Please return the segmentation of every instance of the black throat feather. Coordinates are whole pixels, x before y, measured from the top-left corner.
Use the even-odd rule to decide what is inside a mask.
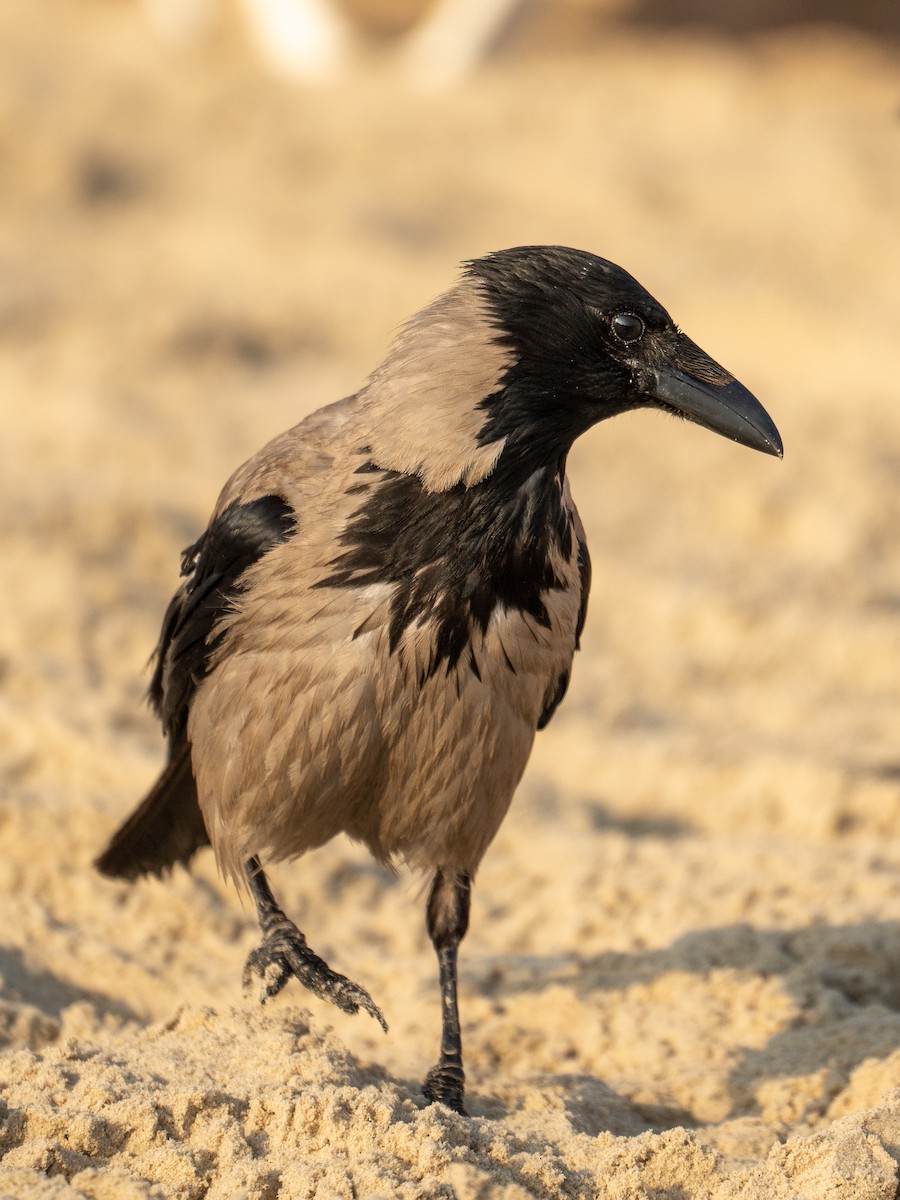
[[[528,614],[539,626],[551,625],[543,597],[550,590],[564,587],[552,566],[551,551],[555,546],[567,559],[574,553],[574,530],[562,496],[563,463],[536,471],[523,487],[501,487],[493,476],[470,489],[461,484],[445,492],[427,492],[418,477],[382,469],[366,461],[358,468],[354,494],[365,485],[365,499],[354,513],[339,540],[346,549],[331,561],[332,572],[318,583],[318,587],[361,587],[381,583],[393,588],[390,610],[389,645],[395,652],[405,631],[416,623],[432,621],[435,629],[431,658],[422,682],[444,665],[448,671],[461,659],[476,628],[485,633],[497,607]],[[478,667],[470,654],[469,665],[477,675]]]

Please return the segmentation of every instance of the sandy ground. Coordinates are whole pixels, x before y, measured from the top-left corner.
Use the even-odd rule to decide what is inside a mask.
[[[127,4],[83,0],[61,7],[10,0],[0,8],[0,553],[0,1196],[28,1200],[194,1197],[696,1200],[894,1200],[900,1156],[900,757],[897,647],[900,634],[900,289],[900,56],[874,40],[806,28],[739,41],[612,29],[590,39],[526,38],[457,94],[412,98],[377,64],[334,92],[294,92],[264,78],[233,39],[173,59],[150,42]],[[389,1036],[294,989],[264,1009],[240,994],[240,966],[256,939],[254,923],[204,855],[193,873],[127,888],[97,878],[89,861],[159,769],[163,743],[143,702],[144,668],[177,573],[178,551],[199,533],[223,478],[270,435],[361,383],[399,322],[451,282],[457,261],[503,245],[547,241],[588,247],[627,266],[669,307],[686,330],[762,397],[784,433],[783,464],[657,415],[635,414],[585,436],[570,467],[596,565],[591,613],[569,700],[539,743],[515,804],[480,873],[461,973],[471,1118],[424,1106],[418,1087],[437,1049],[438,999],[418,880],[387,875],[347,842],[273,873],[277,891],[319,952],[370,989],[392,1024]]]

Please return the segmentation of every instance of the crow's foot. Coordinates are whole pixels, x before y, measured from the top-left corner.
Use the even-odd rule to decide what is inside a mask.
[[[464,1106],[465,1076],[460,1065],[445,1063],[440,1063],[428,1072],[423,1087],[423,1093],[428,1103],[440,1103],[458,1114],[467,1115]]]
[[[379,1022],[386,1033],[388,1027],[383,1015],[366,990],[344,976],[332,970],[325,961],[310,950],[302,933],[279,909],[267,914],[262,945],[248,955],[243,974],[243,986],[248,989],[255,974],[264,984],[260,997],[261,1004],[281,991],[293,976],[316,995],[331,1002],[346,1013],[354,1014],[362,1009]]]

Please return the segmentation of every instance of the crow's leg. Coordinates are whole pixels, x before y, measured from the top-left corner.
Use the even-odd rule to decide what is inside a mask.
[[[454,1111],[465,1115],[464,1103],[465,1079],[462,1058],[462,1050],[457,995],[457,950],[468,928],[471,882],[468,874],[445,873],[437,870],[427,903],[427,929],[438,957],[440,976],[442,1015],[442,1037],[439,1063],[428,1072],[423,1088],[427,1101],[442,1103]]]
[[[254,897],[263,938],[262,945],[250,954],[244,967],[243,984],[248,987],[254,974],[262,978],[264,986],[260,998],[262,1003],[280,992],[292,976],[321,998],[329,1000],[342,1010],[351,1014],[363,1009],[378,1021],[386,1033],[388,1028],[382,1013],[365,990],[342,975],[333,971],[327,963],[310,950],[302,933],[277,905],[259,861],[255,857],[248,860],[245,867],[249,885]]]

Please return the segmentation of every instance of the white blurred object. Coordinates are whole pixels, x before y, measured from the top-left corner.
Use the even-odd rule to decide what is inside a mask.
[[[351,65],[358,32],[333,0],[238,0],[247,29],[263,62],[272,73],[310,85],[336,81]],[[402,42],[397,60],[400,71],[409,84],[418,90],[440,90],[460,81],[487,56],[509,20],[525,0],[437,0]],[[215,22],[217,0],[140,0],[149,23],[158,37],[170,44],[187,45],[206,36]]]
[[[246,21],[263,61],[273,73],[311,83],[326,82],[335,78],[346,66],[352,46],[353,34],[346,20],[331,0],[240,0]]]
[[[425,19],[407,37],[401,53],[404,74],[415,87],[426,90],[438,90],[458,83],[487,56],[504,28],[523,0],[439,0]]]

